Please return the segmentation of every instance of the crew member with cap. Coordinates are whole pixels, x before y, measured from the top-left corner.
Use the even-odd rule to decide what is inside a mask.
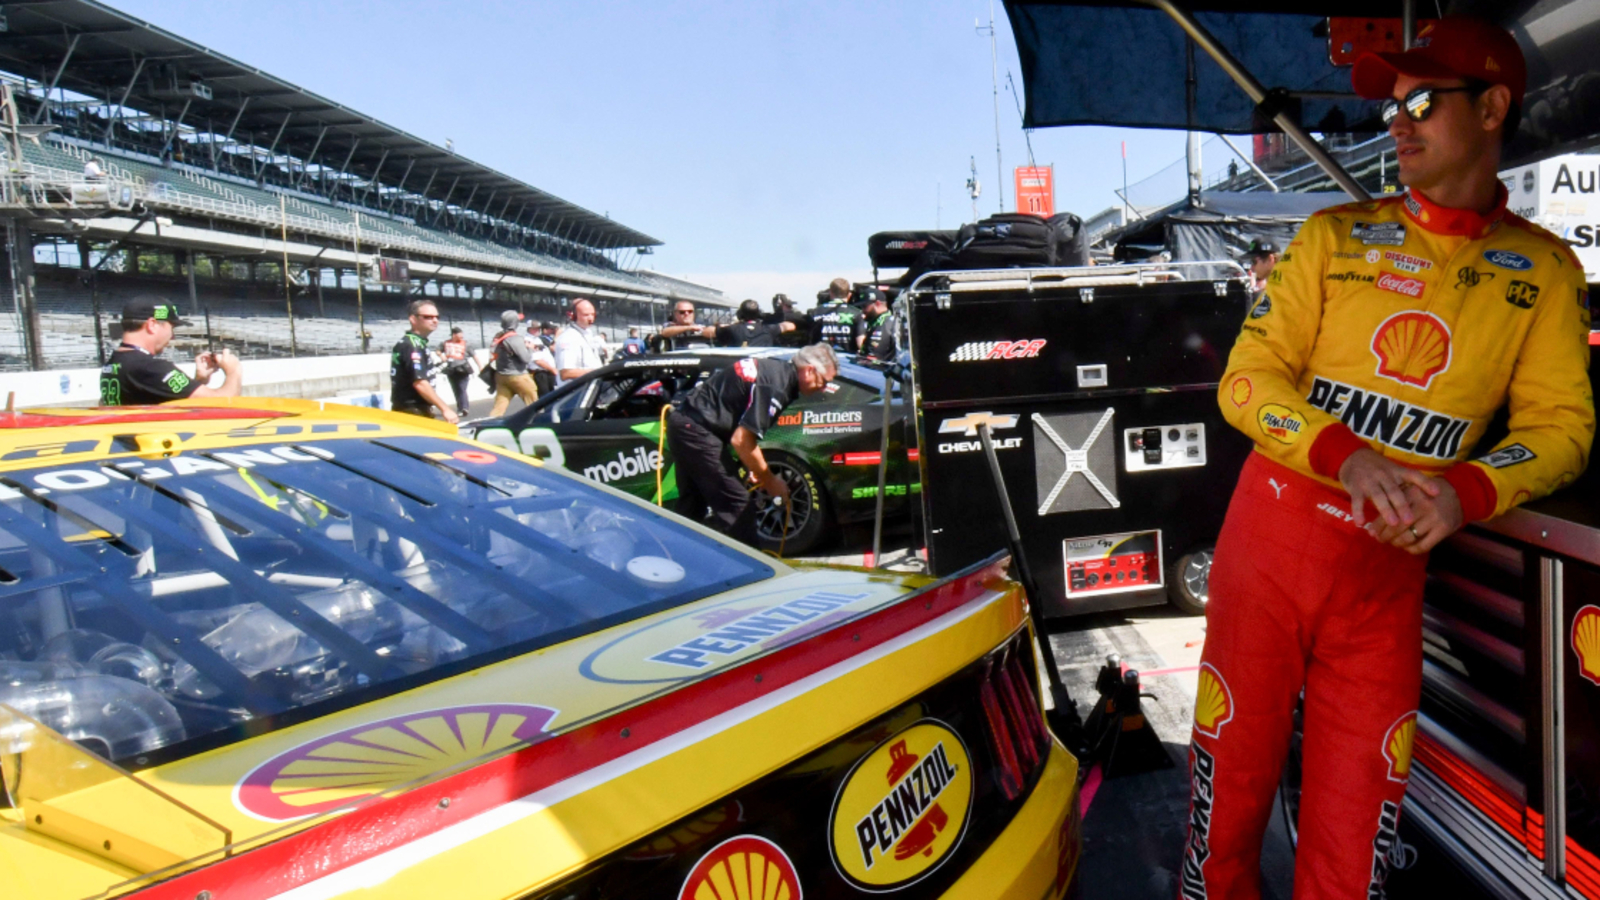
[[[838,361],[828,345],[812,345],[797,351],[791,359],[747,358],[718,370],[694,388],[676,398],[666,418],[668,445],[676,467],[678,492],[677,513],[755,547],[758,541],[755,519],[757,508],[747,488],[730,471],[729,446],[744,467],[750,484],[786,501],[789,495],[788,485],[769,468],[758,442],[797,395],[818,393],[837,375]]]
[[[778,339],[778,345],[798,347],[804,346],[810,334],[811,328],[810,316],[796,310],[793,302],[786,294],[778,293],[771,299],[772,312],[762,320],[769,325],[788,322],[794,326],[794,330],[785,332]]]
[[[895,354],[893,336],[890,332],[891,317],[885,292],[875,286],[870,286],[862,291],[861,304],[866,324],[866,337],[863,344],[862,354],[878,359],[892,359]]]
[[[428,338],[438,327],[439,314],[434,302],[418,299],[410,304],[408,310],[409,329],[391,350],[391,407],[393,411],[431,418],[435,407],[446,422],[454,424],[460,420],[457,414],[436,392],[432,383],[433,374],[428,349]]]
[[[742,302],[736,313],[736,321],[731,324],[706,328],[706,334],[713,339],[716,347],[766,347],[775,346],[780,335],[794,331],[796,326],[787,322],[768,324],[764,322],[759,304],[752,298]]]
[[[507,411],[513,396],[518,397],[527,405],[537,400],[538,392],[534,381],[529,374],[531,355],[529,345],[517,330],[521,316],[516,310],[507,310],[501,313],[501,330],[493,339],[491,345],[491,358],[495,379],[495,398],[490,414],[491,418],[499,417]]]
[[[192,378],[160,355],[173,339],[174,329],[191,324],[181,319],[177,306],[159,297],[144,294],[128,301],[122,310],[122,340],[100,372],[101,406],[145,405],[192,397],[231,397],[240,395],[242,383],[242,367],[239,359],[225,348],[214,352],[202,352],[195,357],[195,374]],[[224,372],[224,383],[214,389],[208,383],[216,371]]]
[[[557,336],[553,349],[559,379],[563,381],[569,380],[604,365],[606,352],[602,338],[594,324],[596,319],[596,310],[592,300],[580,297],[572,301],[569,314],[570,321]]]
[[[1381,101],[1408,194],[1330,208],[1311,217],[1288,246],[1235,343],[1218,394],[1224,417],[1254,441],[1215,548],[1191,754],[1194,810],[1180,872],[1183,897],[1258,898],[1262,841],[1291,735],[1296,699],[1304,695],[1302,786],[1294,877],[1296,900],[1383,896],[1415,739],[1421,675],[1422,599],[1427,552],[1466,523],[1490,518],[1571,482],[1585,469],[1594,431],[1583,267],[1563,241],[1509,212],[1498,172],[1502,143],[1516,129],[1527,69],[1512,36],[1480,20],[1446,16],[1422,32],[1411,51],[1360,56],[1351,75],[1357,94]],[[1509,410],[1504,437],[1475,449],[1502,405]]]
[[[827,289],[827,302],[819,305],[811,314],[812,323],[809,343],[827,343],[838,352],[859,353],[866,333],[861,312],[849,304],[851,285],[845,278],[835,278]]]
[[[1253,239],[1244,255],[1249,277],[1251,294],[1255,295],[1266,289],[1271,272],[1280,258],[1279,250],[1276,244],[1267,240]]]
[[[558,375],[552,351],[543,338],[543,327],[540,323],[532,322],[527,326],[525,339],[530,355],[528,370],[539,396],[544,396],[554,389],[558,382]]]

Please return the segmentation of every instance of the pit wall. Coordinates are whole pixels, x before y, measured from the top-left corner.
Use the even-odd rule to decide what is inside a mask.
[[[243,360],[243,395],[338,401],[382,409],[389,408],[389,354],[381,354]],[[98,368],[77,368],[34,372],[0,373],[0,403],[14,393],[15,409],[44,406],[67,407],[89,407],[99,404]],[[490,396],[481,379],[469,378],[469,399],[474,401]],[[451,397],[449,383],[441,374],[434,382],[442,397]],[[187,374],[194,375],[193,362],[173,359]],[[222,374],[213,377],[213,384],[222,384]]]

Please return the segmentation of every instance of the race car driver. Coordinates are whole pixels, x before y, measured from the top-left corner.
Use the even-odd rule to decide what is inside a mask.
[[[758,443],[796,395],[821,392],[838,373],[838,362],[831,348],[823,343],[802,348],[791,359],[747,358],[721,369],[676,401],[666,416],[667,442],[677,469],[678,513],[697,522],[705,519],[709,507],[708,526],[752,546],[757,546],[756,511],[748,489],[729,471],[730,459],[726,448],[731,447],[748,474],[750,484],[787,501],[789,488],[768,466]]]
[[[1594,431],[1593,400],[1587,376],[1589,322],[1582,267],[1562,241],[1506,211],[1506,192],[1496,177],[1502,141],[1516,126],[1527,70],[1511,36],[1477,20],[1447,17],[1422,32],[1410,52],[1362,56],[1351,73],[1358,94],[1382,101],[1408,194],[1328,209],[1310,219],[1282,255],[1269,285],[1247,315],[1218,392],[1224,416],[1257,445],[1241,474],[1215,553],[1191,754],[1192,816],[1180,877],[1183,897],[1259,898],[1261,843],[1289,740],[1296,697],[1304,690],[1303,780],[1294,897],[1382,897],[1411,755],[1421,676],[1421,600],[1427,551],[1467,522],[1487,518],[1571,482],[1585,467]],[[1491,418],[1502,404],[1509,408],[1509,433],[1473,456]]]

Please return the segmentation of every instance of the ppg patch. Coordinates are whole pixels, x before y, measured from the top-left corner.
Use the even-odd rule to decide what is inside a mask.
[[[1404,224],[1397,222],[1387,222],[1373,223],[1356,221],[1353,225],[1350,234],[1351,238],[1360,240],[1363,245],[1386,245],[1399,246],[1405,244],[1406,230]]]
[[[1534,460],[1536,456],[1532,451],[1520,444],[1511,444],[1496,450],[1476,460],[1493,468],[1499,469]]]
[[[1534,305],[1540,290],[1537,286],[1520,280],[1513,280],[1509,282],[1506,297],[1507,302],[1521,309],[1531,309]]]

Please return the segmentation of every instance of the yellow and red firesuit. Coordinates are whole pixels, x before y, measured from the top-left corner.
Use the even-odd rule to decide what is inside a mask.
[[[1506,211],[1503,186],[1491,214],[1438,207],[1417,193],[1332,208],[1313,216],[1289,245],[1246,319],[1218,393],[1224,415],[1257,444],[1240,478],[1216,551],[1192,754],[1193,812],[1181,879],[1185,897],[1258,897],[1260,844],[1285,754],[1297,695],[1305,688],[1303,791],[1295,897],[1381,896],[1409,767],[1420,686],[1421,598],[1426,558],[1380,543],[1355,524],[1337,474],[1348,456],[1366,446],[1405,465],[1439,474],[1457,490],[1466,521],[1484,519],[1571,482],[1585,466],[1594,430],[1593,398],[1587,376],[1589,313],[1582,266],[1561,240]],[[1487,452],[1467,460],[1502,404],[1509,407],[1509,433]]]

